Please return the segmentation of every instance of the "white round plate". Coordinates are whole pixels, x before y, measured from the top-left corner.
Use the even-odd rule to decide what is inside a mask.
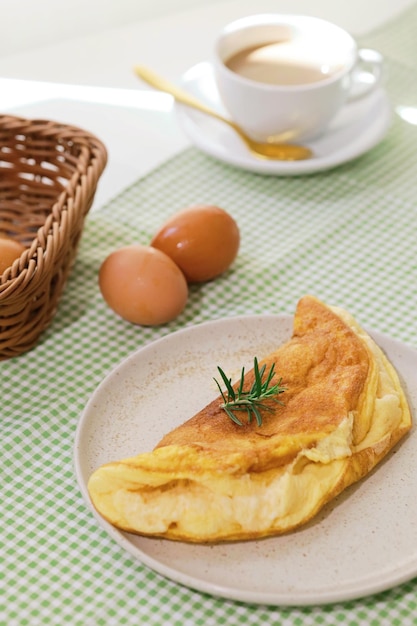
[[[290,162],[259,159],[252,155],[234,131],[225,124],[219,121],[182,104],[176,103],[177,118],[184,132],[194,145],[207,154],[221,161],[245,170],[270,175],[294,175],[309,174],[332,168],[354,159],[368,151],[382,140],[389,128],[392,116],[391,108],[386,92],[380,87],[368,96],[346,105],[333,121],[326,134],[308,143],[315,156],[307,160]],[[221,104],[210,63],[202,62],[188,70],[182,78],[182,86],[189,92],[227,117]]]
[[[390,588],[417,575],[417,502],[415,495],[415,478],[417,474],[417,434],[413,431],[386,460],[363,480],[350,488],[330,504],[310,523],[296,532],[263,540],[212,545],[197,545],[143,537],[119,531],[93,511],[101,526],[134,557],[160,574],[181,584],[210,594],[244,602],[273,605],[313,605],[353,599]],[[190,417],[218,394],[213,380],[219,364],[232,378],[239,375],[241,367],[253,365],[253,356],[263,357],[289,337],[292,329],[292,317],[267,315],[229,318],[199,325],[173,333],[140,349],[120,364],[99,386],[88,403],[78,423],[74,453],[76,473],[83,496],[92,509],[86,485],[92,471],[104,463],[152,450],[163,435]],[[417,406],[417,351],[378,333],[372,333],[398,370],[407,388],[414,414]]]

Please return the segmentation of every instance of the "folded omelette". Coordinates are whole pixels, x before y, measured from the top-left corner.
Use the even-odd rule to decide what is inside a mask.
[[[122,530],[144,535],[193,542],[212,542],[253,539],[288,532],[307,522],[328,502],[350,485],[365,476],[411,428],[411,416],[406,397],[396,371],[383,352],[350,314],[339,308],[328,306],[312,296],[304,296],[296,307],[292,338],[258,363],[269,369],[274,364],[274,376],[285,388],[279,403],[271,399],[262,413],[262,422],[243,420],[240,426],[230,419],[222,407],[222,396],[218,397],[190,419],[164,437],[153,451],[105,465],[97,469],[90,478],[88,488],[93,505],[104,518]],[[254,370],[245,373],[245,383],[250,387],[254,380]]]

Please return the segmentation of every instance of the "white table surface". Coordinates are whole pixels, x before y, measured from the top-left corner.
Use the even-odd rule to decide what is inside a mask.
[[[45,118],[79,126],[96,134],[106,144],[109,154],[109,163],[101,180],[94,204],[96,209],[141,176],[188,145],[188,141],[177,125],[170,97],[150,90],[135,78],[131,69],[135,63],[147,64],[170,80],[178,80],[184,71],[199,61],[210,59],[213,43],[217,33],[225,23],[243,15],[264,12],[289,12],[310,14],[329,19],[348,29],[354,35],[359,36],[384,24],[412,4],[414,0],[341,0],[224,0],[191,10],[175,12],[174,1],[171,15],[145,20],[85,37],[77,38],[54,45],[0,58],[0,112],[32,118]]]

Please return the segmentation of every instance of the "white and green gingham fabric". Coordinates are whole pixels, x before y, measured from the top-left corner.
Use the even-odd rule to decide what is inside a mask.
[[[266,177],[237,170],[217,162],[191,148],[167,162],[88,217],[77,261],[54,320],[34,351],[0,364],[1,415],[0,594],[0,626],[110,626],[148,624],[154,626],[253,626],[266,625],[299,626],[347,625],[352,626],[417,626],[417,579],[372,597],[325,607],[286,608],[257,606],[215,598],[183,587],[158,575],[134,559],[101,530],[80,495],[73,469],[73,439],[80,412],[98,384],[117,363],[142,345],[178,329],[212,319],[252,313],[293,313],[297,299],[308,292],[347,309],[362,323],[417,348],[417,128],[396,114],[386,140],[366,155],[333,171],[297,178]],[[242,235],[241,250],[232,270],[213,282],[191,288],[188,305],[179,319],[157,329],[132,326],[115,316],[102,301],[97,284],[98,267],[109,252],[131,242],[147,243],[166,217],[195,202],[221,205],[237,219]],[[388,72],[387,87],[394,107],[417,107],[416,45],[417,15],[416,6],[389,25],[363,39],[362,43],[377,46],[387,57]]]

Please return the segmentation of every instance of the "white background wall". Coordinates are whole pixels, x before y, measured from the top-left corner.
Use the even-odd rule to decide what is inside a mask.
[[[74,38],[137,21],[154,16],[165,15],[189,8],[208,4],[211,0],[0,0],[0,57]]]
[[[368,30],[369,16],[371,16],[374,27],[389,17],[411,4],[414,0],[363,0],[363,6],[359,12],[357,2],[353,4],[347,0],[259,0],[254,4],[253,0],[4,0],[0,0],[0,58],[4,58],[72,39],[81,39],[86,36],[151,18],[164,16],[168,18],[187,10],[204,8],[204,12],[213,18],[218,12],[216,5],[223,7],[220,13],[229,19],[253,12],[253,6],[259,12],[276,11],[316,14],[339,23],[356,35]],[[223,5],[227,5],[228,9],[224,12]],[[162,40],[159,45],[165,46]]]

